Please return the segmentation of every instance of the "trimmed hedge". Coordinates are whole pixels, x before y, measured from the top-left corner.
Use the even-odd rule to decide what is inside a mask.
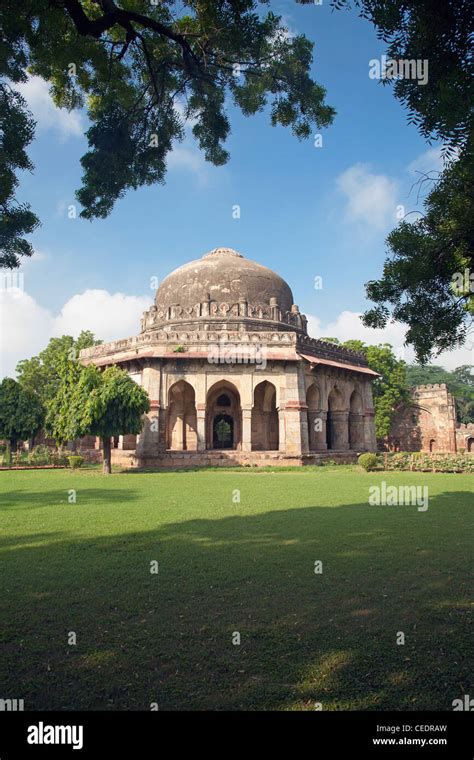
[[[441,453],[415,452],[388,452],[377,455],[379,466],[385,470],[399,470],[441,472],[455,472],[474,473],[474,457],[469,454]]]
[[[376,469],[378,462],[378,458],[376,454],[368,452],[361,454],[358,458],[358,463],[364,470],[369,471]]]

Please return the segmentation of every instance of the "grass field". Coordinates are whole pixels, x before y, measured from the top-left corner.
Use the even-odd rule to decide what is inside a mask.
[[[324,710],[367,709],[452,709],[452,700],[474,692],[469,666],[473,544],[473,476],[414,473],[365,473],[354,467],[322,467],[295,472],[213,471],[174,473],[118,473],[105,478],[97,470],[0,472],[1,522],[1,698],[24,698],[26,709],[149,709],[152,702],[161,709],[314,709],[318,701]],[[429,485],[429,510],[420,513],[415,506],[368,506],[368,488],[384,480],[391,485]],[[68,503],[69,489],[76,489],[77,503]],[[68,645],[69,632],[76,632],[77,645]],[[405,633],[405,645],[397,645],[397,632]],[[322,561],[323,573],[314,573],[314,562]],[[150,573],[152,561],[158,561],[159,574]]]

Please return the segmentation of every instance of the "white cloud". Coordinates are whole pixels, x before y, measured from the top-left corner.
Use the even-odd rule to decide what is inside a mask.
[[[77,337],[81,330],[91,330],[97,337],[107,341],[130,336],[136,334],[139,330],[141,313],[150,306],[150,297],[142,296],[130,296],[120,293],[110,294],[107,290],[97,289],[88,289],[83,293],[75,295],[67,301],[54,321],[53,334],[57,336],[68,334]]]
[[[364,326],[360,318],[361,313],[346,310],[340,313],[335,320],[324,325],[318,317],[308,315],[308,332],[313,337],[337,337],[341,342],[349,340],[361,340],[368,344],[388,343],[392,345],[397,357],[409,363],[414,363],[415,359],[413,348],[404,346],[406,330],[405,326],[396,322],[389,324],[383,329],[375,329]],[[474,343],[467,342],[465,347],[459,348],[449,352],[443,352],[440,356],[433,358],[432,363],[440,365],[448,370],[452,370],[464,364],[474,364]]]
[[[407,169],[410,174],[418,176],[421,174],[428,174],[433,177],[437,177],[436,173],[441,171],[443,168],[443,161],[441,153],[441,147],[436,147],[428,150],[416,158],[408,165]]]
[[[30,76],[26,82],[16,84],[15,87],[25,99],[37,123],[37,130],[47,130],[54,129],[60,132],[62,137],[77,136],[83,136],[85,128],[81,114],[77,111],[68,111],[56,107],[49,93],[49,84],[38,76]]]
[[[372,174],[367,164],[358,163],[348,169],[337,178],[336,183],[338,190],[345,196],[346,202],[345,215],[348,222],[360,222],[369,227],[381,230],[396,221],[397,202],[396,197],[398,190],[398,185],[396,181],[383,174]]]
[[[0,322],[2,329],[0,336],[0,344],[2,360],[1,375],[14,376],[16,364],[22,359],[29,358],[45,348],[50,338],[68,334],[77,337],[81,330],[90,330],[99,338],[106,341],[127,337],[138,333],[142,313],[150,304],[150,296],[129,296],[122,293],[112,294],[105,290],[96,289],[77,294],[68,300],[57,315],[42,307],[27,293],[19,288],[0,289]]]
[[[174,145],[172,151],[168,154],[167,161],[167,165],[170,170],[177,169],[181,169],[194,172],[200,184],[207,184],[209,177],[209,166],[197,146],[192,145],[188,137],[185,142],[189,145]]]
[[[21,360],[36,354],[45,347],[52,333],[54,320],[50,312],[39,305],[33,298],[20,288],[13,287],[5,290],[0,290],[0,319],[1,331],[0,336],[1,376],[14,376],[16,364]]]

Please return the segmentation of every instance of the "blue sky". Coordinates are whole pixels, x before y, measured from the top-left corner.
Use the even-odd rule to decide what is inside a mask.
[[[406,212],[416,208],[416,191],[409,192],[416,178],[416,169],[439,169],[439,149],[428,145],[407,122],[406,114],[389,87],[369,78],[369,61],[385,52],[370,24],[351,12],[331,12],[327,0],[321,5],[299,6],[292,2],[271,2],[271,9],[283,15],[291,32],[303,33],[315,43],[313,77],[327,89],[327,102],[338,111],[333,125],[322,131],[323,147],[315,147],[314,140],[299,142],[287,129],[270,127],[268,112],[247,119],[230,107],[232,132],[227,146],[232,157],[226,167],[216,168],[206,163],[189,135],[171,157],[166,184],[131,192],[117,204],[109,219],[91,222],[68,218],[68,206],[75,203],[74,192],[80,185],[80,158],[86,149],[83,114],[60,112],[50,103],[46,85],[39,80],[30,81],[23,90],[38,121],[37,136],[31,150],[35,173],[23,177],[19,197],[29,201],[42,220],[42,227],[32,236],[37,255],[23,266],[24,293],[3,294],[7,303],[3,371],[12,374],[17,360],[39,352],[52,334],[77,333],[83,327],[91,328],[103,339],[126,337],[139,331],[139,314],[153,298],[150,277],[161,279],[172,269],[218,246],[231,247],[279,272],[289,283],[300,309],[309,316],[313,336],[365,337],[371,343],[388,338],[408,361],[412,352],[402,352],[404,329],[397,324],[378,334],[362,329],[357,316],[367,305],[363,283],[380,275],[385,255],[384,237],[396,222],[397,205],[404,204]],[[467,349],[443,357],[441,362],[450,367],[473,361]],[[314,277],[322,277],[323,289],[314,289]],[[233,218],[233,206],[240,205],[240,219]]]

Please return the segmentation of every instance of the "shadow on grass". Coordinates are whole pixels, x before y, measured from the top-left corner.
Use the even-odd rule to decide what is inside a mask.
[[[26,709],[148,709],[153,701],[163,709],[313,709],[316,701],[326,709],[452,709],[452,700],[469,691],[469,643],[468,583],[473,554],[467,524],[472,494],[457,492],[432,498],[429,511],[422,514],[412,507],[371,507],[361,503],[326,509],[311,506],[217,519],[196,519],[165,525],[155,530],[82,540],[72,536],[47,546],[13,546],[3,555],[2,628],[2,697],[24,698]],[[77,635],[77,646],[66,644],[71,631]],[[149,572],[153,561],[158,561],[158,574]],[[405,645],[396,645],[400,632],[405,636]],[[315,573],[316,561],[322,561],[322,573]],[[93,499],[111,498],[100,490]]]
[[[48,508],[54,505],[64,505],[69,503],[68,498],[70,490],[67,486],[58,490],[31,491],[25,489],[1,493],[1,510],[17,509],[31,510],[42,508]],[[81,482],[80,487],[80,498],[81,504],[104,503],[120,506],[120,502],[127,502],[137,499],[137,494],[129,489],[105,488],[107,487],[93,488],[84,487]]]

